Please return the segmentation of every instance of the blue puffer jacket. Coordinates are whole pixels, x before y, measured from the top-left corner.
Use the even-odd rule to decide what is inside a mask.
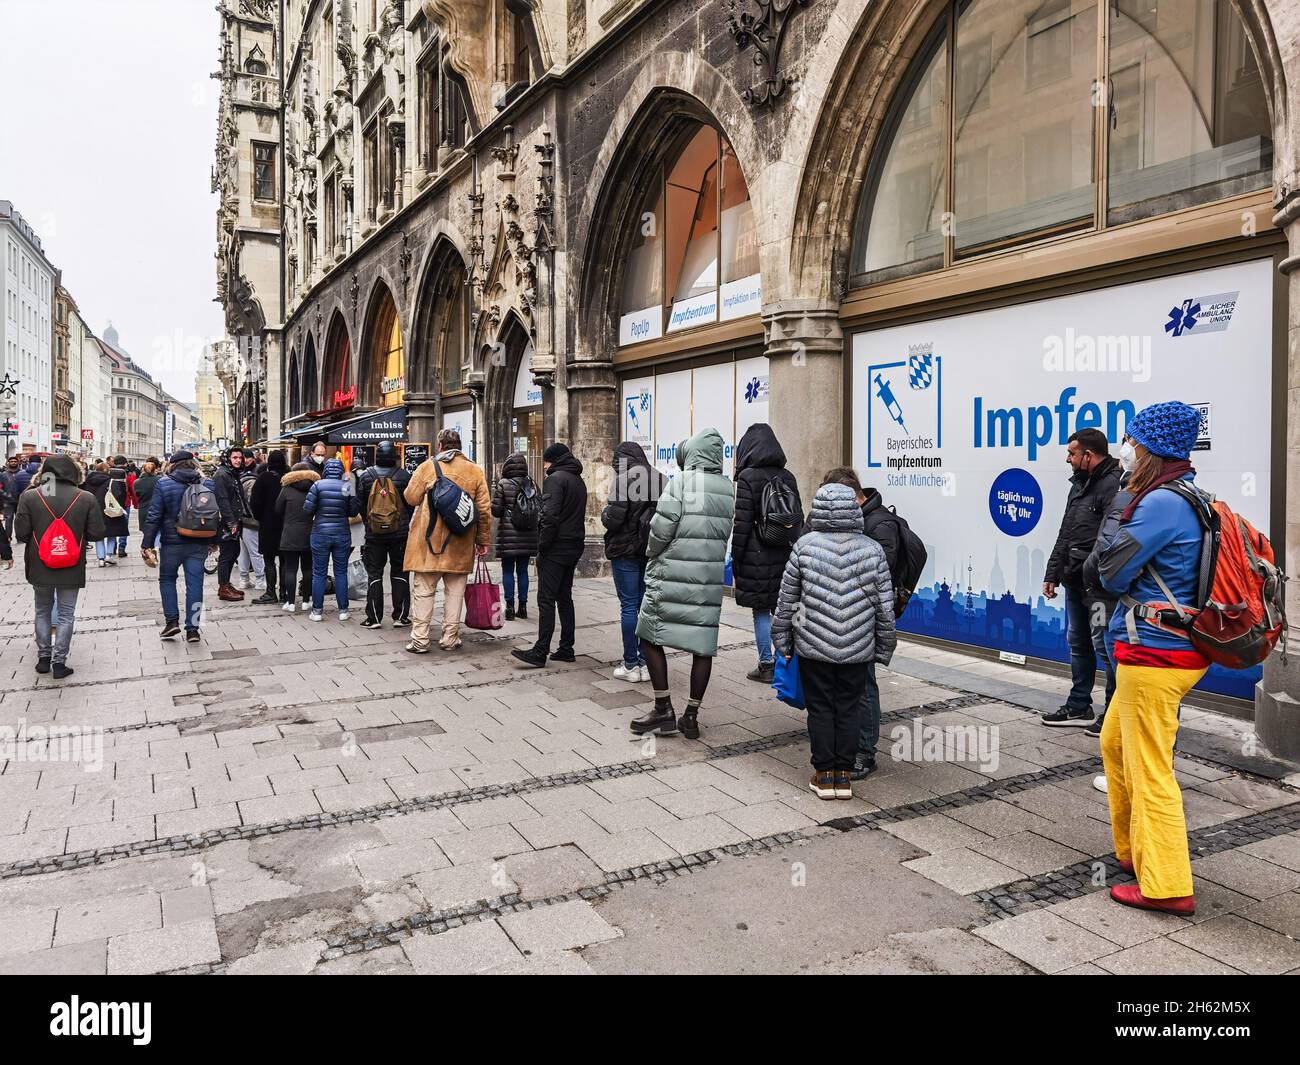
[[[29,486],[33,478],[40,468],[39,464],[35,459],[25,465],[20,467],[15,476],[12,491],[15,501]]]
[[[199,545],[205,547],[211,540],[182,536],[177,532],[176,524],[185,490],[201,480],[197,469],[180,468],[159,479],[150,498],[143,529],[143,543],[150,544],[156,531],[161,530],[161,546]],[[215,492],[213,480],[203,480],[203,486]]]
[[[1103,586],[1112,595],[1129,595],[1140,604],[1167,601],[1164,594],[1146,569],[1149,564],[1158,572],[1178,602],[1188,606],[1195,602],[1203,532],[1192,506],[1172,490],[1156,488],[1140,500],[1129,522],[1120,525],[1114,538],[1097,552],[1097,572]],[[1116,660],[1121,663],[1179,668],[1201,668],[1209,663],[1186,637],[1135,618],[1138,642],[1131,640],[1127,624],[1128,609],[1120,602],[1112,615],[1108,629],[1115,642]],[[1182,479],[1191,483],[1193,474],[1188,473]]]
[[[324,465],[322,478],[311,486],[303,505],[303,512],[313,517],[313,535],[350,537],[349,518],[360,514],[360,503],[350,481],[344,478],[344,465],[337,459],[330,459]]]

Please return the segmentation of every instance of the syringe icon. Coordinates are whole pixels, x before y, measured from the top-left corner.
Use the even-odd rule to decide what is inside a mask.
[[[889,416],[901,426],[905,434],[908,432],[904,423],[902,410],[892,391],[890,384],[882,379],[881,374],[876,374],[874,379],[877,387],[877,394],[884,404]]]

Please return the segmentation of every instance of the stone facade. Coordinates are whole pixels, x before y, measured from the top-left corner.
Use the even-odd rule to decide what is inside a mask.
[[[278,391],[265,381],[284,417],[267,425],[269,436],[380,404],[387,323],[396,315],[405,352],[403,383],[410,439],[427,442],[451,414],[472,406],[476,456],[492,476],[514,445],[510,399],[520,366],[543,392],[543,437],[567,440],[586,466],[592,488],[589,526],[594,548],[608,461],[620,434],[620,374],[632,368],[754,350],[770,360],[771,420],[806,496],[825,467],[848,456],[843,326],[869,297],[854,288],[852,257],[864,189],[886,141],[891,109],[950,4],[937,0],[740,0],[379,0],[288,0],[284,53],[284,251],[286,304]],[[646,354],[619,348],[619,299],[648,177],[692,121],[714,125],[734,151],[753,205],[762,293],[761,313],[750,320],[645,347]],[[1233,4],[1260,72],[1272,126],[1272,223],[1289,240],[1289,340],[1286,541],[1287,569],[1300,566],[1300,401],[1300,270],[1300,98],[1300,14],[1280,0],[1238,0]],[[1261,727],[1280,749],[1300,734],[1293,695],[1300,696],[1300,674],[1271,662],[1263,685]],[[965,299],[1035,277],[1059,279],[1073,269],[1066,254],[1013,260],[978,289],[979,268],[954,274],[953,294]]]

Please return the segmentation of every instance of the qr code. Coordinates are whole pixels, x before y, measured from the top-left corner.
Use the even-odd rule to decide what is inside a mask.
[[[1190,405],[1199,412],[1200,417],[1197,440],[1194,450],[1206,450],[1210,449],[1211,433],[1211,418],[1210,411],[1211,405],[1207,403],[1195,403]]]

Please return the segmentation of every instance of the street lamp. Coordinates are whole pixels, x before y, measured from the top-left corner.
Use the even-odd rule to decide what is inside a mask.
[[[7,371],[0,383],[0,407],[3,411],[6,459],[12,454],[11,443],[17,434],[17,426],[12,420],[15,413],[13,403],[20,381],[16,378],[12,378]]]

